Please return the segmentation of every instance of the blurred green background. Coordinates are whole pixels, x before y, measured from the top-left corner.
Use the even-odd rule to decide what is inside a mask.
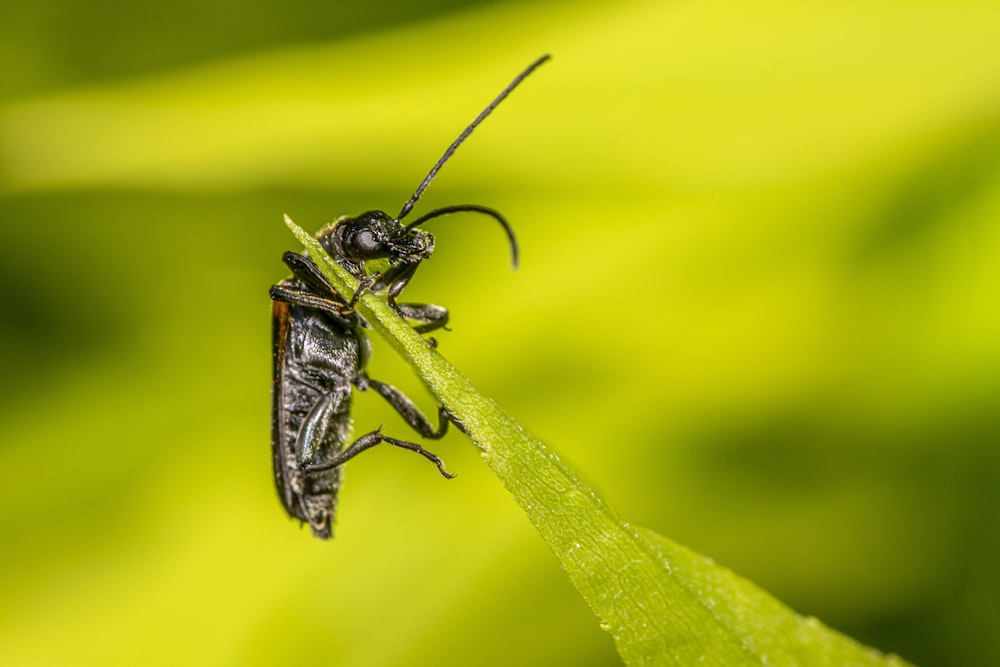
[[[284,516],[273,490],[269,448],[270,310],[266,288],[285,275],[280,252],[297,248],[280,215],[316,230],[338,215],[380,207],[394,213],[454,136],[524,66],[545,51],[556,56],[505,103],[443,170],[418,209],[468,201],[501,208],[517,228],[523,251],[521,271],[511,273],[501,231],[477,216],[432,222],[438,248],[405,295],[450,306],[453,332],[439,334],[440,350],[482,390],[553,447],[628,520],[654,529],[748,576],[797,609],[884,650],[925,665],[1000,664],[1000,408],[1000,4],[990,1],[742,2],[266,2],[4,1],[0,29],[0,270],[3,380],[0,418],[0,665],[112,664],[607,665],[618,661],[612,645],[546,548],[465,439],[454,433],[433,448],[460,477],[447,483],[417,457],[378,448],[349,465],[333,543],[320,543]],[[370,372],[434,406],[403,363],[378,341]],[[407,437],[406,425],[375,397],[356,398],[356,423]]]

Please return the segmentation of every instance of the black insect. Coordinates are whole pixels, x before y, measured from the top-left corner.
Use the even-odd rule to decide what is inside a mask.
[[[359,280],[357,292],[348,299],[333,286],[309,256],[286,252],[282,259],[294,275],[272,287],[273,330],[272,449],[275,479],[280,499],[289,515],[309,524],[315,537],[330,538],[341,477],[340,466],[361,452],[383,442],[416,452],[435,463],[443,476],[450,478],[442,460],[416,443],[385,436],[377,428],[344,447],[351,424],[350,411],[353,389],[375,389],[423,438],[436,439],[445,436],[449,421],[457,421],[442,406],[438,411],[438,426],[434,426],[402,392],[370,377],[364,371],[371,347],[362,329],[368,325],[352,310],[364,291],[386,291],[388,304],[402,317],[419,323],[415,328],[423,333],[445,326],[449,311],[438,305],[399,303],[396,299],[422,263],[434,250],[434,237],[417,227],[430,219],[462,211],[486,214],[501,223],[510,241],[515,267],[517,262],[517,246],[513,231],[501,214],[491,208],[475,205],[448,206],[434,210],[405,225],[401,224],[428,185],[460,144],[524,78],[549,58],[545,55],[525,70],[489,104],[446,150],[395,218],[381,211],[368,211],[356,217],[342,217],[316,236],[330,256]],[[366,273],[366,261],[386,259],[389,267],[382,272]]]

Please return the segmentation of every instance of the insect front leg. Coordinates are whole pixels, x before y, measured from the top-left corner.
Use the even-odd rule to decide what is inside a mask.
[[[362,273],[358,278],[359,284],[357,289],[348,304],[348,309],[353,310],[364,293],[371,290],[378,282],[382,277],[382,273],[375,272],[370,275]]]
[[[310,465],[303,468],[306,473],[325,471],[339,466],[366,450],[384,442],[388,444],[415,452],[419,454],[435,464],[443,476],[450,479],[456,476],[447,472],[444,462],[438,457],[417,444],[383,435],[379,429],[366,434],[359,438],[347,448],[322,464]]]
[[[388,272],[383,278],[383,282],[388,284],[387,295],[387,302],[394,311],[405,319],[421,322],[415,329],[418,333],[424,333],[445,327],[449,319],[449,312],[446,308],[434,304],[398,303],[396,299],[412,278],[419,265],[418,262],[399,266]]]

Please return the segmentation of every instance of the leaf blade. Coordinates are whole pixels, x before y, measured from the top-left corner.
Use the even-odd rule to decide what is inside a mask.
[[[654,532],[625,523],[614,511],[547,447],[491,401],[478,393],[470,382],[373,293],[365,293],[356,309],[420,376],[442,404],[460,420],[485,460],[558,558],[577,589],[601,621],[601,627],[611,633],[620,655],[627,665],[835,665],[880,666],[905,664],[895,656],[885,656],[809,618],[804,618],[750,582]],[[323,271],[343,294],[352,294],[358,285],[351,275],[331,259],[316,240],[285,216],[285,222]]]

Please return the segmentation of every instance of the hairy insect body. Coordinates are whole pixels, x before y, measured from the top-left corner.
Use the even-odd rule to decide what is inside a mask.
[[[370,350],[361,319],[347,308],[347,303],[308,256],[285,252],[283,259],[296,276],[272,286],[273,312],[273,372],[272,449],[276,487],[285,510],[291,516],[309,525],[316,538],[331,538],[343,463],[381,442],[412,451],[435,463],[443,476],[450,477],[440,459],[417,444],[383,435],[379,429],[362,435],[348,445],[351,423],[350,414],[353,390],[373,389],[388,402],[413,429],[426,438],[435,439],[445,436],[449,415],[443,408],[439,410],[439,424],[435,428],[407,397],[391,386],[368,377],[364,370]]]
[[[370,351],[362,320],[353,310],[363,292],[385,293],[388,305],[406,320],[414,321],[417,332],[430,332],[446,326],[449,316],[447,309],[433,304],[400,303],[397,299],[420,265],[434,250],[434,236],[418,227],[429,220],[457,213],[478,213],[495,219],[507,234],[515,267],[519,253],[513,230],[500,213],[485,206],[466,204],[438,208],[406,224],[402,223],[434,176],[467,136],[523,79],[549,58],[545,55],[524,71],[465,129],[440,158],[396,217],[374,209],[354,217],[342,216],[316,236],[329,256],[359,281],[354,295],[341,294],[309,256],[286,252],[283,257],[293,276],[272,286],[273,322],[272,452],[276,485],[286,513],[308,524],[316,537],[331,538],[342,464],[381,442],[417,453],[435,464],[442,475],[451,478],[440,458],[415,443],[383,435],[380,429],[364,434],[347,446],[351,422],[350,413],[353,388],[380,394],[410,427],[427,440],[444,437],[450,420],[462,429],[462,424],[442,406],[438,408],[438,424],[436,428],[401,391],[364,374]]]

